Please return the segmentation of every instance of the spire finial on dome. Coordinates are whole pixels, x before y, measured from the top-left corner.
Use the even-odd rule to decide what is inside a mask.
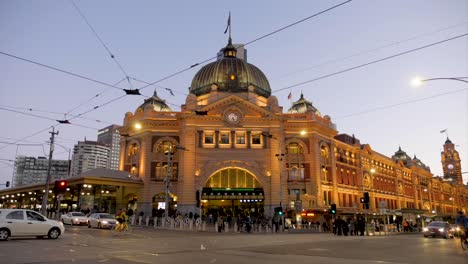
[[[153,97],[158,97],[157,94],[157,88],[154,89]]]
[[[228,31],[229,29],[229,35],[228,42],[227,46],[223,49],[222,50],[225,58],[226,57],[236,57],[237,53],[237,49],[233,46],[232,42],[231,33],[231,15],[229,11],[228,23],[227,21],[227,26],[224,32],[226,34]]]

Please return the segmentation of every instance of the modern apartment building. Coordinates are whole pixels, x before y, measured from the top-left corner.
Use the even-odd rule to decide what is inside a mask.
[[[14,171],[12,187],[16,187],[26,185],[42,183],[46,182],[48,166],[49,166],[49,160],[45,157],[39,157],[17,156],[15,162],[15,167]],[[69,173],[69,160],[52,160],[51,169],[51,180],[63,179],[68,177]]]
[[[110,149],[107,168],[114,170],[118,170],[119,168],[120,142],[120,134],[118,130],[120,126],[116,125],[111,125],[98,131],[97,142],[106,146]]]
[[[71,173],[72,177],[78,176],[82,173],[92,169],[99,168],[107,168],[109,158],[110,148],[102,144],[95,141],[79,141],[77,145],[74,146],[72,160],[72,168]]]

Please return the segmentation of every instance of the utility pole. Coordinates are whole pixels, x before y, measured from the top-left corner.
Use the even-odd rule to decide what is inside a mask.
[[[172,167],[173,163],[172,159],[173,154],[173,149],[177,149],[181,150],[188,151],[185,147],[177,145],[170,144],[166,154],[168,157],[168,164],[166,178],[165,183],[166,181],[165,196],[165,210],[164,215],[165,219],[167,219],[169,215],[169,193],[170,181],[172,177]]]
[[[168,166],[165,183],[166,183],[165,190],[165,210],[164,214],[165,220],[164,220],[165,222],[168,217],[169,211],[169,194],[170,180],[172,177],[172,144],[170,144],[168,149],[166,155],[167,153],[168,161],[167,159]]]
[[[52,127],[52,132],[48,132],[51,134],[50,143],[50,148],[48,165],[46,183],[45,188],[45,192],[43,196],[42,202],[41,211],[43,215],[46,215],[47,211],[47,207],[49,191],[49,186],[51,179],[51,174],[52,160],[54,148],[54,143],[55,135],[59,135],[59,131],[55,132],[55,127]]]

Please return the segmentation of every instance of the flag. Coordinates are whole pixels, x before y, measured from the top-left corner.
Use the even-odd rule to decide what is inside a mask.
[[[441,130],[440,133],[445,133],[447,129],[443,129],[445,130]]]
[[[231,18],[230,13],[229,11],[229,15],[226,28],[224,32],[224,34],[226,34],[231,25]]]
[[[292,95],[291,91],[288,96],[288,100],[291,100],[292,96]]]

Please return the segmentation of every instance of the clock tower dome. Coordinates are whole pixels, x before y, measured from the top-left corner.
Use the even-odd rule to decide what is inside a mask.
[[[441,154],[441,158],[443,169],[444,179],[460,185],[464,185],[463,184],[461,169],[461,162],[458,151],[456,151],[454,145],[448,137],[444,145],[444,150]]]

